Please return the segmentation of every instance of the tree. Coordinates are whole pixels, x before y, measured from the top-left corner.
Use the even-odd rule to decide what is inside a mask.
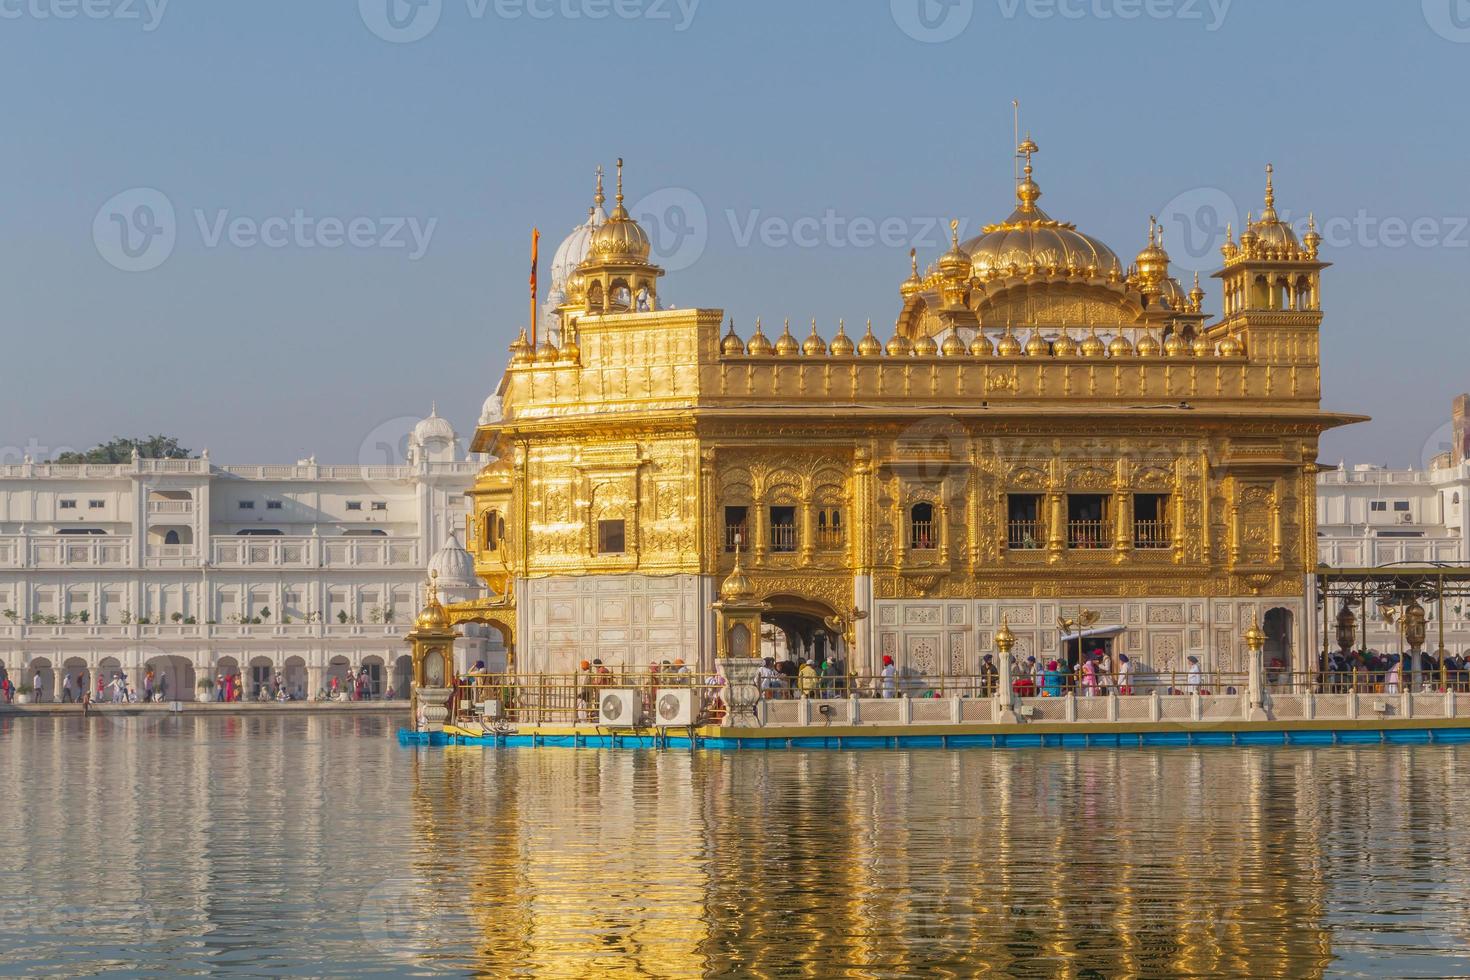
[[[153,435],[141,438],[116,437],[85,452],[68,452],[59,454],[54,461],[61,463],[84,463],[119,464],[131,462],[135,448],[139,457],[151,459],[192,459],[192,451],[180,446],[178,438],[164,435]]]

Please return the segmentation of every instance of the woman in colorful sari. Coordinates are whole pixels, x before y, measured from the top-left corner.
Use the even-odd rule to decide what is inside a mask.
[[[1091,655],[1087,655],[1081,667],[1082,677],[1081,685],[1083,689],[1083,696],[1090,697],[1097,695],[1098,681],[1098,663]]]

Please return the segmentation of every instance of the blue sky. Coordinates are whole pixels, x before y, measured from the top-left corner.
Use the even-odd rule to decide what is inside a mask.
[[[647,203],[670,267],[663,295],[678,305],[724,307],[747,334],[755,318],[817,320],[829,338],[839,317],[891,329],[910,244],[932,259],[951,215],[973,229],[1010,211],[1013,97],[1036,140],[1043,207],[1131,256],[1144,244],[1149,214],[1163,214],[1174,258],[1213,268],[1209,226],[1229,211],[1259,210],[1265,162],[1275,163],[1279,208],[1336,223],[1328,236],[1324,378],[1328,407],[1374,415],[1375,422],[1327,438],[1323,457],[1418,465],[1457,392],[1470,388],[1463,312],[1470,294],[1465,89],[1470,73],[1470,2],[1292,0],[414,0],[388,19],[387,0],[0,0],[0,80],[6,93],[0,210],[7,382],[0,394],[4,454],[88,446],[113,435],[165,431],[221,461],[380,461],[381,436],[434,402],[467,435],[524,319],[529,227],[541,226],[546,255],[589,206],[593,167],[626,157],[628,199]],[[123,254],[112,213],[157,231],[163,207],[173,209],[173,240]]]

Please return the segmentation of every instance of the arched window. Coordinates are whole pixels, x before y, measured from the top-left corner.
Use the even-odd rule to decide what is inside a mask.
[[[176,545],[180,544],[180,540],[178,532],[175,530],[169,530],[166,534],[164,541],[164,545]]]
[[[500,534],[500,524],[498,512],[493,509],[486,514],[484,522],[484,551],[494,551],[498,546]]]
[[[932,504],[925,502],[913,504],[910,510],[910,546],[912,550],[920,551],[933,550],[936,546],[937,537],[934,522],[934,509]]]

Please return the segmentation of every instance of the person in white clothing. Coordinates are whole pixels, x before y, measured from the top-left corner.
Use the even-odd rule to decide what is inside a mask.
[[[1186,691],[1191,694],[1197,694],[1201,693],[1202,672],[1198,658],[1190,655],[1187,659],[1188,666]]]

